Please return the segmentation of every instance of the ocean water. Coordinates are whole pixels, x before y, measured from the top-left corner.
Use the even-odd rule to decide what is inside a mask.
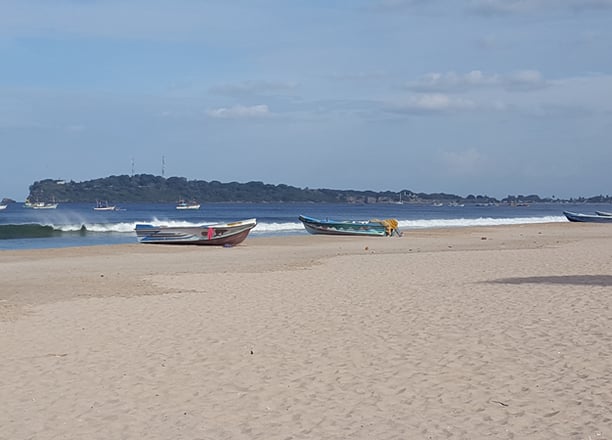
[[[576,204],[535,204],[528,206],[443,206],[404,204],[362,204],[262,203],[225,203],[203,204],[200,210],[176,210],[174,204],[118,204],[120,211],[93,211],[94,204],[61,203],[57,209],[39,210],[24,208],[22,203],[15,203],[0,211],[0,250],[17,249],[32,249],[136,243],[135,224],[142,223],[187,226],[211,224],[257,217],[258,223],[247,239],[268,236],[307,234],[297,216],[302,214],[318,218],[365,220],[373,218],[396,218],[402,230],[443,227],[462,227],[480,225],[499,225],[556,222],[567,222],[563,210],[592,213],[596,210],[612,210],[610,205]]]

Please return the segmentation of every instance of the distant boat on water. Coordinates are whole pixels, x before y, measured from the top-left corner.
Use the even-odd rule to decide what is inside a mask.
[[[114,205],[109,205],[107,201],[98,201],[97,200],[96,205],[93,209],[95,210],[93,211],[116,211],[119,209]]]
[[[58,203],[46,202],[37,202],[31,207],[34,209],[55,209],[58,207]]]
[[[195,201],[188,202],[184,200],[179,200],[176,206],[177,211],[178,210],[196,210],[200,209],[200,204]]]
[[[26,208],[35,209],[55,209],[58,207],[58,203],[54,202],[44,202],[40,201],[32,202],[28,199],[27,198],[23,206]]]

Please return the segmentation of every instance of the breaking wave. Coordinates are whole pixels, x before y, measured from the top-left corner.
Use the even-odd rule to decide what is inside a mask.
[[[114,233],[125,234],[134,233],[136,223],[144,223],[171,226],[198,226],[214,224],[219,222],[196,223],[185,221],[162,221],[155,219],[149,221],[137,222],[97,223],[86,223],[55,225],[51,224],[10,224],[0,225],[0,239],[44,238],[65,235],[80,235]],[[543,217],[493,218],[492,217],[444,219],[416,219],[399,221],[399,227],[403,229],[424,229],[429,228],[483,226],[561,222],[568,221],[562,216],[547,216]],[[258,235],[288,235],[305,232],[301,222],[259,222],[252,232]]]

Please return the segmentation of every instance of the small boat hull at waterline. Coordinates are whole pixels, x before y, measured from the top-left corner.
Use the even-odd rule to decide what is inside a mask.
[[[197,202],[193,201],[192,202],[188,202],[184,200],[179,200],[179,201],[176,206],[177,211],[178,210],[199,210],[201,205]]]
[[[595,211],[596,214],[600,216],[612,217],[612,212],[600,211]]]
[[[98,201],[97,200],[96,205],[93,209],[95,211],[118,211],[119,209],[114,205],[109,205],[107,201]]]
[[[612,216],[602,215],[594,215],[564,211],[564,214],[570,222],[582,222],[603,223],[612,223]]]
[[[238,244],[245,240],[250,232],[256,225],[256,218],[228,223],[188,227],[155,226],[148,224],[137,224],[135,229],[139,243],[152,244],[179,244],[202,245],[233,246]]]

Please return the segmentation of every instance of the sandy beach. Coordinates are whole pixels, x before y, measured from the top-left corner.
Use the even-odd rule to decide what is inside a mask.
[[[593,224],[552,223],[533,225],[405,231],[402,238],[309,236],[248,239],[234,248],[122,245],[28,251],[0,251],[0,345],[3,359],[0,365],[0,439],[448,439],[612,439],[612,226]]]

